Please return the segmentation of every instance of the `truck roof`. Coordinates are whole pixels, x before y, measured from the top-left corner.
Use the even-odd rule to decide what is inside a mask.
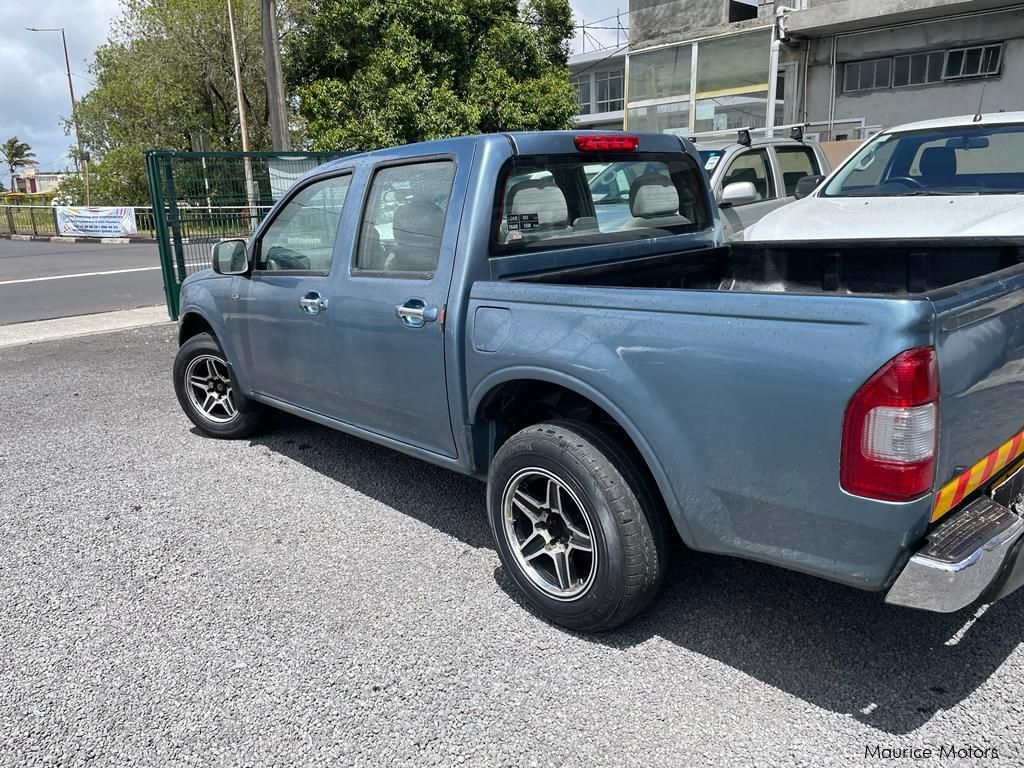
[[[329,171],[365,157],[387,155],[396,157],[413,156],[450,152],[467,143],[486,142],[504,143],[512,147],[514,154],[547,154],[574,153],[578,151],[572,141],[576,136],[585,135],[613,136],[618,135],[638,136],[640,140],[639,152],[677,152],[686,148],[690,143],[675,135],[656,132],[626,132],[607,130],[566,130],[553,131],[514,132],[468,135],[433,140],[368,151],[331,161],[315,169],[316,173]]]

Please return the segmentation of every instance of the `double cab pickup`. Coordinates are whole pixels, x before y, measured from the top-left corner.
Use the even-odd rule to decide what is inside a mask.
[[[189,275],[182,288],[174,384],[181,406],[201,432],[236,439],[254,432],[267,408],[279,409],[487,481],[487,512],[501,564],[526,600],[543,616],[575,631],[597,631],[628,621],[653,599],[667,567],[667,538],[677,534],[689,549],[755,559],[879,593],[890,603],[946,613],[1004,596],[1024,582],[1022,491],[1024,444],[1024,249],[1012,238],[749,242],[727,244],[699,153],[687,140],[663,134],[544,132],[461,137],[347,156],[304,176],[277,204],[248,241],[226,240],[213,247],[213,269]],[[631,170],[618,215],[598,214],[588,178],[618,164]]]

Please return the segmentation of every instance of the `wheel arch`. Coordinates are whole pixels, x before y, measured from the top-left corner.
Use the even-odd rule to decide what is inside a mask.
[[[202,312],[194,308],[190,308],[182,314],[179,322],[178,337],[178,342],[179,346],[200,333],[208,333],[221,343],[219,338],[212,325]]]
[[[683,519],[676,495],[661,463],[647,440],[631,418],[610,398],[589,384],[561,372],[529,367],[507,369],[495,373],[480,382],[471,395],[469,402],[470,425],[473,437],[474,462],[479,473],[486,473],[497,450],[510,436],[523,427],[553,418],[575,418],[600,425],[611,426],[625,437],[653,482],[664,505],[685,543],[691,545],[692,539]]]

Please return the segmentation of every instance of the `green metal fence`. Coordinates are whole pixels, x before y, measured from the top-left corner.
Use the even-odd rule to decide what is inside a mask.
[[[189,274],[209,267],[212,244],[227,237],[248,237],[277,200],[306,172],[329,160],[343,156],[347,153],[275,152],[180,152],[172,150],[149,150],[145,154],[153,212],[164,212],[154,216],[153,226],[159,249],[168,311],[172,319],[177,319],[181,283]]]
[[[18,204],[16,205],[0,205],[0,234],[42,236],[59,236],[55,206]],[[155,229],[153,209],[148,206],[134,206],[137,234],[139,238],[155,238]]]

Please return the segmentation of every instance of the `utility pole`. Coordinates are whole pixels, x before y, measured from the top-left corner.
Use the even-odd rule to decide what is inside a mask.
[[[86,206],[90,205],[89,178],[89,159],[87,154],[83,152],[83,147],[80,135],[76,98],[74,93],[72,76],[64,27],[59,28],[26,28],[27,31],[38,32],[57,32],[61,34],[66,67],[66,72],[72,109],[72,116],[75,132],[78,156],[76,162],[83,174],[86,202]]]
[[[272,148],[276,151],[290,151],[290,137],[288,127],[279,44],[275,0],[260,0],[266,84],[269,114],[272,139]]]
[[[249,146],[247,120],[242,84],[241,71],[233,15],[232,0],[227,0],[228,17],[237,100],[239,115],[242,150],[245,154],[244,161],[247,194],[251,225],[255,225],[256,220],[253,209],[255,198],[251,161],[248,156]]]

